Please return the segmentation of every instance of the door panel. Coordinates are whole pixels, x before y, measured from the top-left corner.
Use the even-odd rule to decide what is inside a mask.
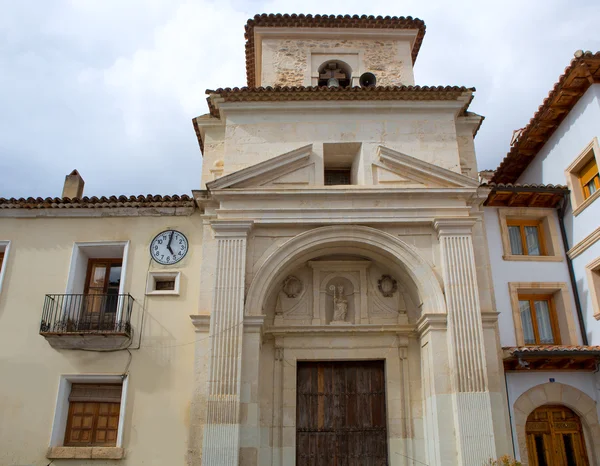
[[[297,466],[387,466],[387,434],[386,423],[384,361],[368,361],[348,362],[298,362],[297,397]]]
[[[526,426],[529,462],[530,466],[589,466],[579,417],[571,410],[562,406],[545,406],[537,409],[529,415]]]

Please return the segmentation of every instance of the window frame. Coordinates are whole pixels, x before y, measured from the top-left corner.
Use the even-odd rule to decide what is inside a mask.
[[[180,283],[181,271],[148,271],[148,277],[146,287],[146,295],[162,295],[179,296],[180,292]],[[156,283],[162,279],[171,279],[175,282],[173,290],[156,290]]]
[[[521,239],[523,254],[514,254],[511,246],[511,255],[519,255],[517,256],[525,255],[535,257],[548,256],[545,241],[545,237],[542,224],[543,220],[539,219],[516,218],[507,218],[506,221],[507,228],[517,226],[519,227]],[[538,240],[540,248],[540,255],[531,255],[527,246],[525,227],[536,227],[538,234]]]
[[[588,284],[588,289],[590,294],[592,307],[593,315],[596,320],[600,320],[600,257],[599,257],[586,265],[586,272]]]
[[[60,377],[48,453],[47,458],[82,458],[82,449],[90,449],[90,458],[119,459],[123,457],[124,429],[126,414],[129,376],[122,374],[64,374]],[[119,382],[122,386],[116,446],[112,447],[100,446],[65,446],[65,438],[70,405],[69,397],[73,383],[113,384]],[[99,450],[95,454],[94,450]]]
[[[7,265],[11,244],[11,240],[0,240],[0,253],[2,254],[2,258],[0,260],[0,294],[2,293],[2,289],[5,275],[6,275]]]
[[[498,207],[497,209],[503,253],[502,260],[510,261],[560,262],[564,260],[564,254],[559,232],[555,209],[549,208],[507,207]],[[540,240],[540,249],[546,255],[513,254],[512,249],[510,244],[509,225],[518,223],[529,224],[537,224],[538,228],[538,236]],[[526,248],[526,240],[521,236],[524,248]]]
[[[508,285],[515,334],[516,346],[547,346],[548,344],[525,344],[520,309],[519,296],[530,295],[536,295],[551,296],[554,304],[556,323],[560,339],[560,343],[554,343],[557,345],[579,345],[581,341],[581,337],[580,332],[575,320],[573,300],[569,285],[564,282],[509,282]]]
[[[600,189],[599,189],[594,193],[586,197],[585,194],[585,188],[582,184],[582,180],[581,171],[593,160],[595,160],[596,168],[600,168],[600,146],[597,137],[594,137],[590,143],[586,146],[565,170],[565,176],[567,181],[567,185],[570,191],[570,198],[574,216],[578,215],[584,210],[600,196]],[[600,188],[600,180],[599,178],[598,187]]]
[[[558,320],[555,303],[552,294],[524,294],[519,293],[518,296],[519,303],[522,301],[528,301],[531,315],[531,318],[535,341],[534,343],[528,343],[524,342],[524,346],[542,346],[561,345],[560,329],[558,325]],[[551,343],[542,343],[540,340],[535,304],[536,301],[544,301],[548,302],[548,306],[550,317],[550,322],[554,341]]]

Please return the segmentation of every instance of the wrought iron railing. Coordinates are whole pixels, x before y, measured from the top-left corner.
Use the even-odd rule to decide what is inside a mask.
[[[45,299],[40,329],[40,334],[66,334],[70,333],[81,334],[131,333],[131,317],[134,299],[128,294],[48,294]]]

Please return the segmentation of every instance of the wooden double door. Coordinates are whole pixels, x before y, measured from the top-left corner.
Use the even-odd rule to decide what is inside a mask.
[[[580,418],[573,411],[563,406],[543,406],[535,410],[529,415],[526,425],[527,443],[529,462],[529,466],[589,466]]]
[[[297,393],[296,466],[387,466],[388,459],[384,361],[328,361],[326,362],[298,362]]]

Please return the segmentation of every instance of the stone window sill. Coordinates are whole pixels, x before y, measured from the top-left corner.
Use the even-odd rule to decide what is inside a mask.
[[[577,216],[586,208],[599,197],[600,197],[600,190],[594,193],[573,210],[573,216]]]
[[[116,460],[124,458],[124,449],[117,447],[102,447],[98,446],[86,447],[72,447],[58,446],[49,448],[46,457],[50,459],[109,459]]]
[[[503,255],[503,259],[507,261],[516,261],[539,262],[562,262],[563,258],[560,256],[541,256],[519,255]]]

